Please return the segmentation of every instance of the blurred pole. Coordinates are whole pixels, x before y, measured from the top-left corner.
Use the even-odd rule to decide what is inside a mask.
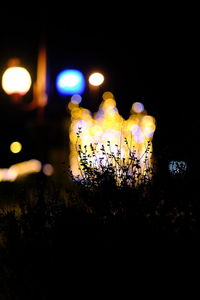
[[[46,106],[48,98],[47,91],[47,61],[46,48],[44,42],[42,42],[39,47],[37,63],[37,73],[36,82],[34,83],[33,90],[33,99],[31,103],[25,106],[25,110],[30,110],[37,109],[37,119],[39,123],[43,121],[44,117],[45,106]]]
[[[37,69],[37,77],[36,82],[34,88],[34,95],[37,109],[37,113],[38,121],[41,122],[43,121],[44,117],[45,106],[46,106],[48,98],[46,89],[47,87],[47,63],[46,48],[43,42],[40,46],[38,54]]]

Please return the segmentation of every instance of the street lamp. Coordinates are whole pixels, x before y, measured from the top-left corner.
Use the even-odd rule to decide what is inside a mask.
[[[39,48],[38,54],[37,65],[37,76],[36,81],[32,84],[31,77],[29,73],[25,68],[20,65],[20,61],[17,59],[12,59],[8,61],[8,69],[4,73],[2,77],[2,87],[6,94],[10,96],[13,102],[16,102],[22,104],[21,109],[28,111],[32,110],[36,108],[40,111],[43,110],[47,103],[48,98],[46,89],[47,87],[47,68],[46,49],[44,45],[45,44],[41,44]],[[28,103],[23,103],[23,96],[27,94],[30,89],[31,85],[33,86],[33,98],[31,102],[27,104]]]
[[[89,77],[89,82],[92,86],[96,86],[97,87],[101,85],[104,81],[104,77],[102,73],[96,72],[94,73],[92,73]]]
[[[29,73],[25,68],[17,66],[13,67],[9,67],[4,73],[2,77],[2,87],[5,92],[13,98],[15,99],[20,98],[20,97],[25,95],[29,90],[32,82],[31,77]]]

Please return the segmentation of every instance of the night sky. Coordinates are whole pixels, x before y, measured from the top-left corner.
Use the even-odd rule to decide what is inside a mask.
[[[104,6],[100,8],[96,6],[83,11],[72,8],[65,9],[52,7],[39,9],[31,8],[29,12],[8,12],[9,19],[1,27],[0,54],[0,76],[6,68],[6,63],[9,58],[18,57],[31,73],[33,80],[36,75],[36,67],[38,46],[41,39],[44,39],[47,47],[48,65],[48,78],[49,100],[47,111],[47,118],[51,118],[55,125],[65,115],[64,106],[64,101],[57,93],[55,86],[55,79],[58,72],[64,68],[72,67],[79,69],[86,75],[95,69],[104,72],[106,79],[101,91],[109,90],[114,93],[119,110],[123,117],[128,118],[131,106],[134,101],[142,101],[149,114],[154,116],[157,121],[157,128],[154,139],[156,146],[169,151],[172,157],[180,159],[188,159],[194,148],[191,144],[195,145],[197,138],[195,131],[198,126],[197,97],[196,79],[194,73],[196,62],[196,48],[197,42],[195,20],[189,22],[187,16],[178,9],[174,9],[170,14],[161,10],[159,14],[153,14],[129,7],[122,9],[114,7],[108,8]],[[36,117],[34,112],[25,113],[15,107],[8,99],[4,92],[0,90],[1,104],[0,102],[1,149],[0,162],[2,166],[11,163],[11,157],[5,158],[9,141],[20,136],[25,140],[30,153],[35,151],[26,125]],[[92,109],[87,102],[87,94],[82,102],[82,106]],[[102,98],[97,98],[96,107],[100,104]],[[31,91],[25,100],[29,101],[31,96]],[[1,17],[5,13],[1,11]],[[60,135],[57,131],[56,136]]]

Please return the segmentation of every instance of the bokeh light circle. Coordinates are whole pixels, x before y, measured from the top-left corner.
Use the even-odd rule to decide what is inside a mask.
[[[85,88],[85,79],[83,75],[79,70],[71,69],[66,69],[68,70],[64,70],[58,74],[56,81],[56,86],[59,93],[63,95],[68,95],[81,94],[84,92]]]
[[[144,105],[140,102],[135,102],[134,104],[133,102],[132,108],[134,112],[139,113],[143,112],[144,110]]]
[[[112,99],[114,99],[114,96],[112,92],[108,91],[107,91],[105,92],[104,92],[102,96],[103,100]]]
[[[10,146],[10,150],[11,152],[17,154],[15,153],[19,153],[22,149],[22,146],[20,142],[16,141],[14,142],[12,142]]]
[[[54,171],[54,169],[52,165],[48,163],[46,164],[44,164],[43,167],[43,173],[47,176],[49,176],[53,175]]]
[[[103,74],[99,73],[100,72],[96,72],[92,74],[89,76],[89,83],[94,86],[99,86],[104,82],[104,78]]]
[[[18,94],[22,96],[26,94],[29,90],[31,86],[31,77],[29,73],[25,68],[19,67],[9,67],[4,73],[2,77],[2,85],[3,89],[8,95],[17,94]]]
[[[82,99],[81,95],[77,94],[74,94],[71,98],[71,102],[74,104],[80,104],[82,100]]]

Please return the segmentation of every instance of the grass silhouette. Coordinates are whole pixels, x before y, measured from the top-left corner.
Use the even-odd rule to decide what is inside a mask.
[[[105,151],[110,146],[109,141],[106,147],[102,146],[102,154],[106,163],[102,164],[102,160],[98,160],[99,164],[94,167],[87,156],[87,149],[78,148],[82,177],[75,177],[67,172],[64,176],[68,178],[69,185],[64,187],[59,186],[50,178],[45,177],[42,173],[31,176],[21,190],[19,211],[0,208],[0,278],[1,284],[0,299],[51,299],[52,289],[56,289],[62,279],[60,270],[67,270],[70,259],[76,265],[81,265],[95,253],[105,253],[112,251],[123,253],[129,249],[133,253],[140,246],[137,254],[131,254],[139,257],[142,247],[160,241],[186,241],[190,243],[194,241],[199,241],[200,236],[199,223],[200,210],[197,198],[193,197],[194,185],[189,172],[183,176],[179,174],[171,175],[166,167],[168,162],[165,157],[157,155],[154,167],[144,166],[146,172],[142,172],[138,158],[134,156],[134,152],[130,152],[128,167],[132,170],[132,178],[118,151],[118,156],[114,157],[113,153]],[[147,149],[142,159],[146,159],[149,150],[147,144]],[[63,187],[64,193],[59,193]],[[65,199],[61,196],[66,193]]]

